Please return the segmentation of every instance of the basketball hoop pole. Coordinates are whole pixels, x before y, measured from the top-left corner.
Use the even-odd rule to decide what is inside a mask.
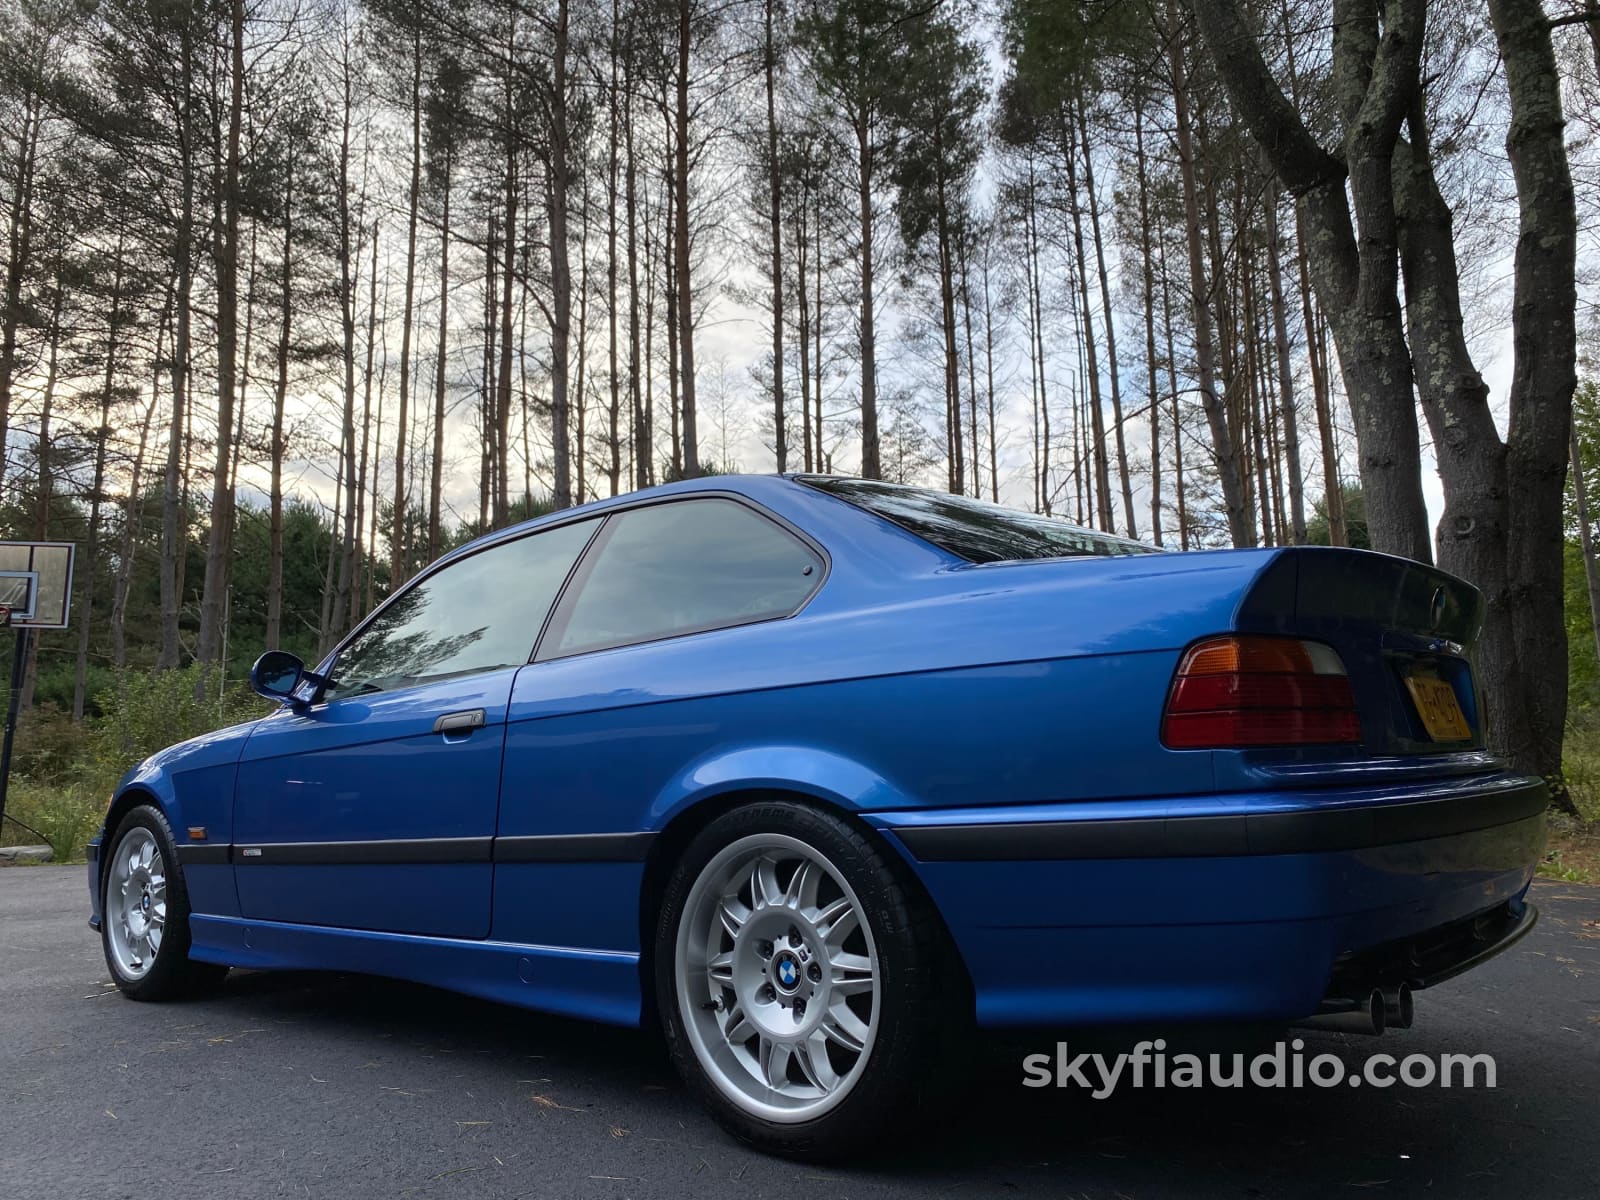
[[[14,638],[14,650],[9,697],[3,735],[3,743],[0,747],[0,824],[4,819],[14,739],[19,714],[21,693],[24,680],[27,650],[32,630],[27,625],[13,626]]]

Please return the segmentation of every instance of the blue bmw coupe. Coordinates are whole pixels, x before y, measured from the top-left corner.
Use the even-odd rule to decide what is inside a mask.
[[[1373,1031],[1410,1022],[1412,993],[1468,968],[1516,941],[1536,918],[1525,896],[1542,844],[1546,788],[1487,754],[1469,655],[1483,608],[1473,588],[1428,566],[1376,554],[1313,547],[1174,554],[969,499],[854,478],[791,476],[703,479],[585,505],[484,537],[441,560],[400,589],[313,671],[280,651],[263,655],[251,679],[282,706],[268,717],[171,747],[139,764],[121,781],[89,860],[89,892],[111,974],[130,998],[164,1000],[215,982],[230,967],[348,970],[411,979],[534,1009],[629,1025],[658,1022],[687,1085],[735,1135],[784,1154],[835,1153],[871,1137],[929,1093],[950,1035],[981,1027],[1326,1019]]]

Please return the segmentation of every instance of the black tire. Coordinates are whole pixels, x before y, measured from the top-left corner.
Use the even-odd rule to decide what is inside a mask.
[[[168,1001],[203,994],[214,989],[229,971],[226,966],[191,960],[190,901],[171,830],[163,814],[155,806],[141,805],[127,812],[106,843],[107,851],[101,877],[101,939],[104,956],[113,981],[126,997],[141,1001]],[[112,916],[108,893],[114,885],[116,856],[140,830],[152,837],[160,854],[165,885],[165,920],[160,944],[145,973],[136,975],[124,970],[112,945]]]
[[[656,1002],[670,1056],[688,1088],[731,1135],[764,1151],[793,1158],[828,1159],[851,1154],[869,1145],[886,1146],[885,1134],[924,1111],[955,1082],[959,1071],[941,1051],[954,1032],[965,1030],[970,1010],[964,972],[931,905],[905,866],[858,828],[830,813],[789,801],[763,801],[734,809],[714,820],[691,842],[673,869],[665,889],[654,936],[654,975]],[[820,852],[855,893],[875,944],[878,965],[877,1030],[863,1067],[842,1099],[814,1119],[779,1121],[755,1114],[725,1093],[701,1062],[682,1013],[676,974],[679,930],[696,880],[719,853],[745,837],[770,834],[793,838]]]

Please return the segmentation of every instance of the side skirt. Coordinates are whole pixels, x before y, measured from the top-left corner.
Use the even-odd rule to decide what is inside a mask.
[[[248,969],[290,969],[350,972],[410,980],[516,1006],[632,1028],[642,1023],[638,953],[462,940],[197,915],[191,916],[192,958]]]

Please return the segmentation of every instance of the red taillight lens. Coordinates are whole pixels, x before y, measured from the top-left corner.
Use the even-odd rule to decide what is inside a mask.
[[[1287,638],[1230,636],[1208,639],[1190,648],[1180,664],[1164,713],[1162,739],[1166,746],[1178,749],[1212,749],[1359,742],[1360,726],[1353,693],[1343,664],[1336,651],[1324,644]]]

